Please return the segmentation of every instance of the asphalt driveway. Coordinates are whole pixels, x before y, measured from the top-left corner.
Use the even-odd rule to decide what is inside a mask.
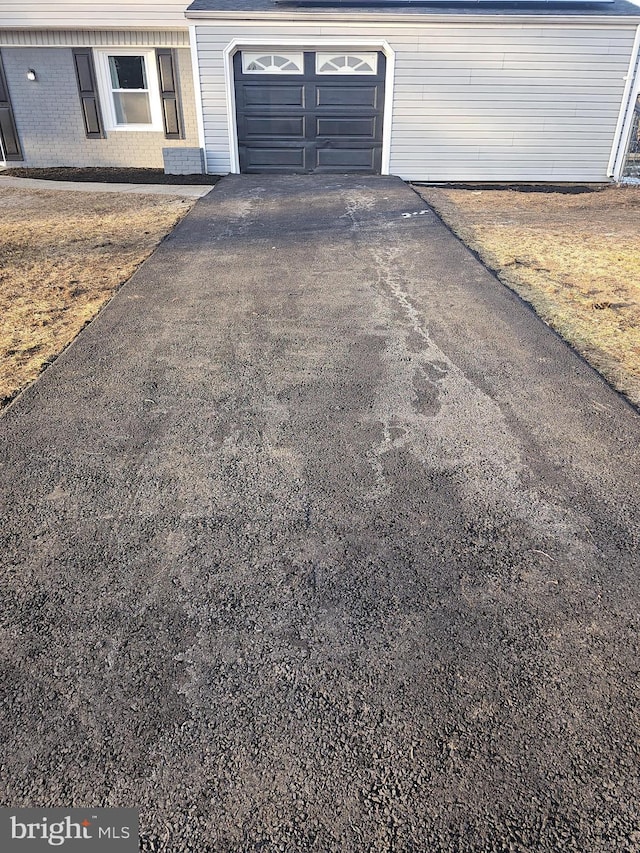
[[[2,664],[0,788],[6,806],[139,806],[145,851],[386,851],[468,853],[563,851],[627,853],[640,850],[638,656],[640,485],[640,417],[468,253],[403,182],[390,178],[256,177],[225,178],[190,214],[65,354],[0,417]]]

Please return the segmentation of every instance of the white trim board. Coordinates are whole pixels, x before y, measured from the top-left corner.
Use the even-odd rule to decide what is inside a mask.
[[[240,174],[233,63],[233,57],[238,50],[250,47],[256,47],[273,49],[299,47],[304,50],[319,50],[331,48],[370,49],[383,52],[386,58],[385,91],[385,101],[383,113],[383,134],[381,174],[388,175],[390,170],[391,136],[393,113],[393,97],[395,73],[395,52],[386,40],[331,38],[316,37],[292,39],[233,39],[223,50],[229,138],[230,169],[233,174]]]
[[[204,117],[202,91],[200,74],[198,56],[198,49],[196,27],[191,25],[189,28],[190,52],[190,56],[192,68],[193,86],[198,137],[198,144],[202,151],[204,158],[204,171],[206,175],[208,171],[205,144]]]

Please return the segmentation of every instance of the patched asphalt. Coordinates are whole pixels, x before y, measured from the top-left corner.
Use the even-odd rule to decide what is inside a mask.
[[[144,851],[343,851],[441,853],[634,853],[640,849],[638,656],[640,488],[640,417],[463,247],[408,186],[394,178],[232,176],[223,180],[188,216],[57,362],[0,416],[2,671],[0,786],[4,806],[138,806]]]

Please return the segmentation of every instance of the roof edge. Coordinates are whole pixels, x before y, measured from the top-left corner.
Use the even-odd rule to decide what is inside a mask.
[[[542,12],[538,14],[529,13],[504,15],[494,13],[480,14],[461,14],[455,11],[438,11],[421,13],[419,17],[400,13],[387,13],[383,16],[369,12],[345,11],[338,14],[321,10],[315,11],[296,9],[295,19],[290,12],[276,11],[255,11],[238,9],[237,11],[193,10],[186,9],[185,14],[187,21],[209,20],[237,21],[242,20],[263,21],[267,20],[293,23],[299,21],[311,21],[336,24],[342,20],[368,22],[391,22],[415,24],[419,21],[427,21],[431,23],[457,21],[462,20],[473,23],[485,22],[506,24],[515,23],[533,23],[540,24],[577,23],[640,26],[640,5],[637,16],[626,15],[612,16],[574,13],[570,15],[560,14],[551,16]]]

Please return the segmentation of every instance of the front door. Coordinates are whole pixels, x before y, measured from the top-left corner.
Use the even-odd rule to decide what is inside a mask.
[[[0,160],[22,160],[22,154],[7,84],[2,61],[2,57],[0,54]]]

